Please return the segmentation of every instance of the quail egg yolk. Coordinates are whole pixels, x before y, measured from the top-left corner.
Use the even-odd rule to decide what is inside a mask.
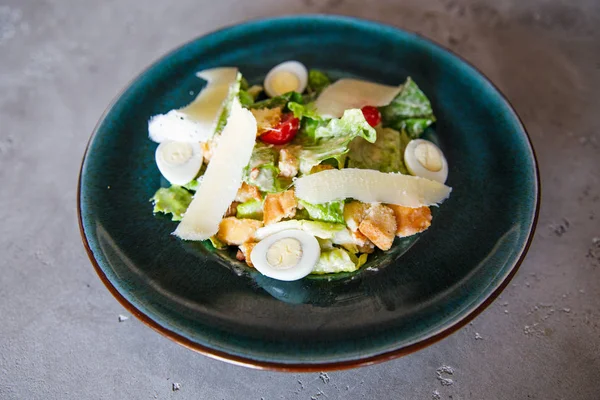
[[[438,149],[434,146],[429,143],[421,143],[415,148],[414,153],[418,161],[422,166],[428,170],[433,172],[437,172],[441,170],[443,166],[441,155]]]
[[[164,145],[162,154],[164,159],[168,164],[175,165],[179,165],[187,162],[192,156],[193,150],[191,145],[187,143],[177,142],[169,142]]]
[[[296,239],[287,237],[277,241],[270,246],[267,251],[266,256],[267,261],[270,266],[277,269],[287,269],[295,267],[302,258],[302,244]]]
[[[271,79],[271,86],[274,92],[278,93],[280,95],[292,91],[297,91],[300,85],[300,81],[298,77],[294,74],[288,71],[278,71]]]

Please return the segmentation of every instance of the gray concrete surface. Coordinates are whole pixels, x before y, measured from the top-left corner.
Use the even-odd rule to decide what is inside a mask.
[[[594,0],[407,1],[309,0],[202,1],[90,0],[0,0],[0,331],[0,399],[343,399],[600,399],[600,244],[593,241],[600,236],[600,149],[598,92],[600,88],[600,3]],[[139,70],[179,43],[219,27],[254,17],[307,12],[323,12],[362,16],[417,31],[452,48],[487,73],[510,98],[527,125],[538,154],[542,173],[543,199],[537,236],[519,273],[500,299],[467,327],[439,343],[413,355],[376,366],[327,374],[285,374],[246,369],[206,358],[169,341],[133,318],[119,322],[119,314],[128,315],[98,280],[81,245],[76,220],[76,182],[80,160],[90,133],[109,101]],[[435,371],[445,364],[453,368],[452,385],[442,385]]]

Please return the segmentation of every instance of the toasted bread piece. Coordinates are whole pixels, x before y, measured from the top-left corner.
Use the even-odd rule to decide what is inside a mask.
[[[253,265],[250,259],[250,255],[253,249],[256,245],[258,243],[254,242],[248,242],[240,245],[239,248],[236,258],[241,261],[245,261],[246,262],[248,266],[253,267]]]
[[[262,227],[264,225],[261,221],[250,219],[240,219],[233,217],[226,217],[220,222],[219,229],[216,236],[220,240],[228,245],[239,245],[253,240],[254,234],[258,228]]]
[[[261,201],[262,197],[259,190],[256,186],[250,185],[244,182],[236,194],[235,201],[242,203],[247,201],[253,199]]]
[[[326,170],[330,170],[335,169],[332,165],[326,164],[320,164],[313,166],[310,171],[310,174],[312,174]]]
[[[256,120],[257,124],[257,136],[261,135],[273,128],[274,126],[278,125],[281,119],[282,111],[280,107],[276,107],[271,109],[267,108],[259,109],[254,109],[250,110]]]
[[[237,213],[237,207],[240,203],[235,201],[230,204],[230,205],[224,216],[225,217],[235,216]]]
[[[379,248],[384,251],[390,249],[392,245],[397,228],[395,216],[393,211],[391,208],[381,204],[373,204],[368,210],[365,217],[359,225],[359,231],[363,234]]]
[[[203,156],[207,163],[211,160],[212,156],[215,146],[213,140],[209,140],[205,142],[200,143],[203,152]]]
[[[430,208],[426,206],[416,208],[412,208],[396,205],[388,205],[394,212],[397,225],[396,235],[400,237],[407,237],[426,230],[431,224],[432,217]]]
[[[365,217],[367,212],[370,207],[370,204],[359,202],[361,201],[352,201],[345,204],[343,213],[346,224],[351,231],[356,232],[360,224]]]
[[[265,199],[263,210],[264,214],[263,219],[264,224],[266,225],[277,222],[285,218],[291,218],[295,216],[297,204],[297,201],[293,190],[288,190],[284,192],[273,194],[268,194]]]
[[[280,150],[279,154],[279,158],[278,167],[280,171],[280,176],[291,178],[297,175],[300,163],[298,156],[299,146],[289,146]]]
[[[357,247],[359,251],[359,252],[364,253],[370,253],[369,254],[374,252],[374,244],[363,234],[359,231],[358,230],[354,232],[351,232],[351,235],[355,241]]]

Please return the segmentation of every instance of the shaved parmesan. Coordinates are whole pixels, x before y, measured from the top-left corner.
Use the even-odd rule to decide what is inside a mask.
[[[160,143],[166,140],[184,142],[204,142],[212,137],[224,108],[231,89],[237,78],[237,68],[224,67],[206,70],[197,73],[198,77],[205,79],[208,83],[192,103],[180,109],[172,110],[165,114],[156,115],[150,119],[148,127],[150,140]]]
[[[402,90],[402,85],[398,86],[390,86],[354,79],[340,79],[324,89],[316,101],[315,105],[318,114],[324,117],[338,118],[342,116],[344,111],[348,109],[359,108],[369,105],[369,106],[380,107],[388,105],[398,94]]]
[[[202,182],[174,234],[184,240],[205,240],[216,234],[223,216],[233,201],[242,183],[243,171],[249,162],[255,142],[257,128],[255,119],[251,112],[243,108],[236,96],[232,102],[230,115],[203,178]]]
[[[295,193],[297,198],[315,204],[323,203],[350,198],[369,203],[379,202],[399,205],[414,208],[424,206],[436,205],[448,198],[452,189],[442,183],[424,178],[394,173],[384,173],[376,170],[356,169],[349,168],[340,170],[327,170],[299,178],[295,182]]]

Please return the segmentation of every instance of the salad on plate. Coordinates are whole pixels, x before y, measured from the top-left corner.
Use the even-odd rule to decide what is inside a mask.
[[[310,274],[332,274],[359,270],[375,250],[388,251],[396,238],[414,235],[429,229],[432,219],[430,207],[439,205],[450,196],[451,188],[445,185],[448,173],[447,161],[439,147],[420,137],[435,120],[430,102],[411,78],[396,86],[345,78],[333,81],[322,71],[307,68],[299,61],[288,61],[275,66],[267,75],[262,85],[249,85],[237,68],[225,67],[204,70],[196,74],[208,84],[188,106],[151,117],[148,128],[150,139],[158,144],[155,154],[157,168],[171,186],[159,189],[152,198],[155,213],[169,214],[178,225],[173,234],[182,240],[209,241],[217,250],[237,246],[237,258],[268,277],[286,281],[298,280]]]

